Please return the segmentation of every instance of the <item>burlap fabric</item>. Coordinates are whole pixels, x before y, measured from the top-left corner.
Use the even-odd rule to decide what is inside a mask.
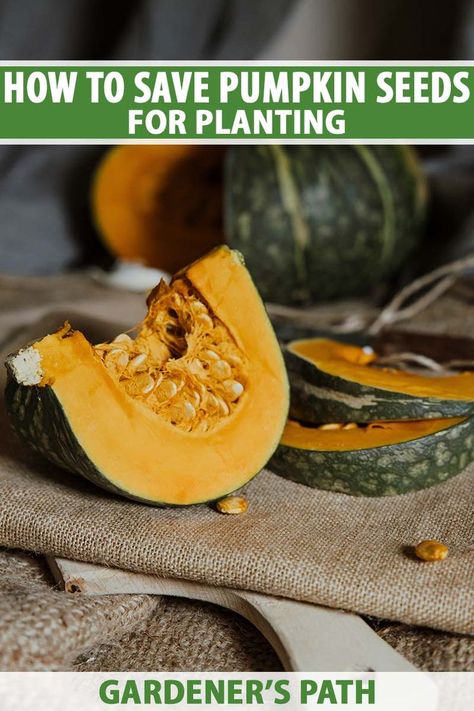
[[[473,583],[474,561],[472,547],[474,539],[472,469],[448,483],[425,492],[382,500],[355,499],[323,492],[314,492],[265,472],[246,488],[252,505],[246,517],[224,518],[205,506],[179,511],[154,509],[113,498],[64,473],[36,461],[15,442],[2,419],[1,466],[0,540],[3,544],[129,568],[260,590],[442,629],[473,634]],[[453,555],[441,565],[425,565],[414,560],[407,549],[416,540],[437,535],[450,544]],[[459,642],[464,652],[452,656],[467,665],[473,660],[464,640]]]
[[[23,553],[0,551],[0,669],[5,670],[26,670],[65,669],[81,651],[86,650],[104,639],[115,640],[123,634],[123,630],[135,625],[154,609],[156,602],[152,597],[136,595],[96,598],[68,595],[53,588],[48,580],[46,568],[41,563]]]
[[[141,670],[145,671],[208,670],[276,670],[281,667],[273,651],[253,626],[238,616],[211,605],[177,599],[139,595],[126,595],[95,597],[68,594],[55,589],[45,563],[40,559],[18,551],[0,550],[0,670],[46,670],[111,671]]]
[[[281,666],[273,651],[257,631],[239,616],[217,607],[194,601],[131,595],[92,598],[64,593],[55,589],[47,568],[41,559],[19,551],[1,550],[0,555],[0,670],[148,671],[210,670],[221,671],[278,671]],[[409,660],[421,669],[436,671],[474,671],[474,638],[370,620],[379,634]]]

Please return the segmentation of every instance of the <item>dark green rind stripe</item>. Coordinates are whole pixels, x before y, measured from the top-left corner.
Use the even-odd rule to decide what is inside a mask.
[[[5,397],[11,423],[16,433],[24,443],[54,464],[71,472],[82,476],[103,489],[139,502],[157,506],[176,506],[170,503],[150,500],[134,495],[127,491],[116,486],[99,470],[89,458],[73,433],[60,402],[51,387],[23,386],[10,379],[5,390]],[[221,493],[220,498],[234,489]],[[205,502],[195,501],[192,505]]]
[[[243,253],[248,267],[263,297],[278,303],[303,303],[349,297],[365,293],[397,271],[419,242],[425,217],[419,203],[424,199],[426,182],[416,167],[416,159],[401,146],[366,146],[363,157],[351,146],[280,146],[286,171],[291,177],[291,199],[282,197],[282,189],[286,189],[275,165],[274,154],[270,146],[236,146],[229,151],[226,170],[225,209],[226,233],[229,243]],[[300,242],[304,226],[304,248]],[[379,179],[374,180],[374,165]],[[295,262],[295,243],[298,257]],[[302,271],[301,258],[305,259]]]
[[[468,418],[464,421],[437,433],[406,442],[371,449],[330,452],[306,450],[280,445],[268,466],[271,470],[287,479],[315,488],[358,496],[376,497],[408,493],[436,485],[460,473],[474,458],[474,418]]]
[[[369,422],[375,420],[434,419],[449,417],[466,417],[474,415],[474,400],[467,401],[414,396],[390,391],[365,385],[326,373],[296,354],[286,350],[285,357],[290,380],[291,402],[290,414],[293,418],[315,424],[329,422]]]

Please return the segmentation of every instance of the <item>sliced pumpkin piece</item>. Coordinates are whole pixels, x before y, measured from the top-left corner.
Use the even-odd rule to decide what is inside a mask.
[[[433,486],[461,472],[474,458],[474,418],[447,418],[435,420],[386,422],[380,421],[354,427],[352,423],[333,423],[317,427],[305,426],[290,419],[285,428],[281,442],[269,465],[274,472],[286,478],[311,487],[360,496],[380,496],[400,494]]]
[[[177,145],[117,146],[108,151],[97,170],[92,191],[92,211],[98,231],[112,254],[124,260],[135,261],[173,273],[202,256],[213,247],[223,242],[222,205],[224,148],[217,146]]]
[[[221,246],[174,277],[170,286],[162,283],[148,297],[148,313],[134,336],[119,334],[113,342],[91,345],[81,333],[66,326],[10,357],[6,363],[11,377],[7,389],[7,401],[13,424],[20,436],[50,460],[89,479],[107,489],[144,502],[178,505],[214,500],[242,486],[265,465],[278,444],[288,411],[288,384],[282,355],[264,308],[239,253]]]
[[[370,348],[364,348],[327,339],[305,339],[290,342],[287,346],[285,355],[291,383],[291,411],[293,418],[310,423],[337,422],[368,422],[375,420],[425,419],[474,415],[474,373],[469,372],[452,375],[422,375],[389,368],[375,367],[377,356]]]

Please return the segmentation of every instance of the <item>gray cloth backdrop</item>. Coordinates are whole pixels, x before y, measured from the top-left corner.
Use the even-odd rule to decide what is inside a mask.
[[[0,57],[6,60],[145,59],[246,59],[254,57],[272,35],[294,0],[146,0],[138,1],[112,0],[40,0],[0,0]],[[2,146],[0,153],[0,272],[20,274],[51,274],[101,257],[101,250],[91,223],[88,201],[90,176],[104,148],[95,146],[45,146],[27,147]]]

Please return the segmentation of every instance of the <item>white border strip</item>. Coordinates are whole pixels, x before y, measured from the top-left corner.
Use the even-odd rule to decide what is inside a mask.
[[[110,673],[16,672],[0,673],[0,697],[3,711],[70,711],[104,711],[108,708],[129,709],[175,709],[179,711],[195,711],[197,707],[225,711],[234,707],[240,711],[281,711],[307,711],[318,708],[343,709],[347,711],[436,711],[447,708],[451,711],[464,711],[471,706],[474,674],[449,674],[440,681],[439,676],[418,672],[394,673],[370,672],[290,673],[151,673],[129,672]],[[206,686],[221,684],[225,694],[220,700],[209,696],[206,704]],[[247,681],[260,687],[260,700],[247,692]],[[338,682],[346,683],[346,692],[342,692]],[[155,690],[152,696],[146,691],[151,687]],[[166,686],[170,692],[166,698]]]

